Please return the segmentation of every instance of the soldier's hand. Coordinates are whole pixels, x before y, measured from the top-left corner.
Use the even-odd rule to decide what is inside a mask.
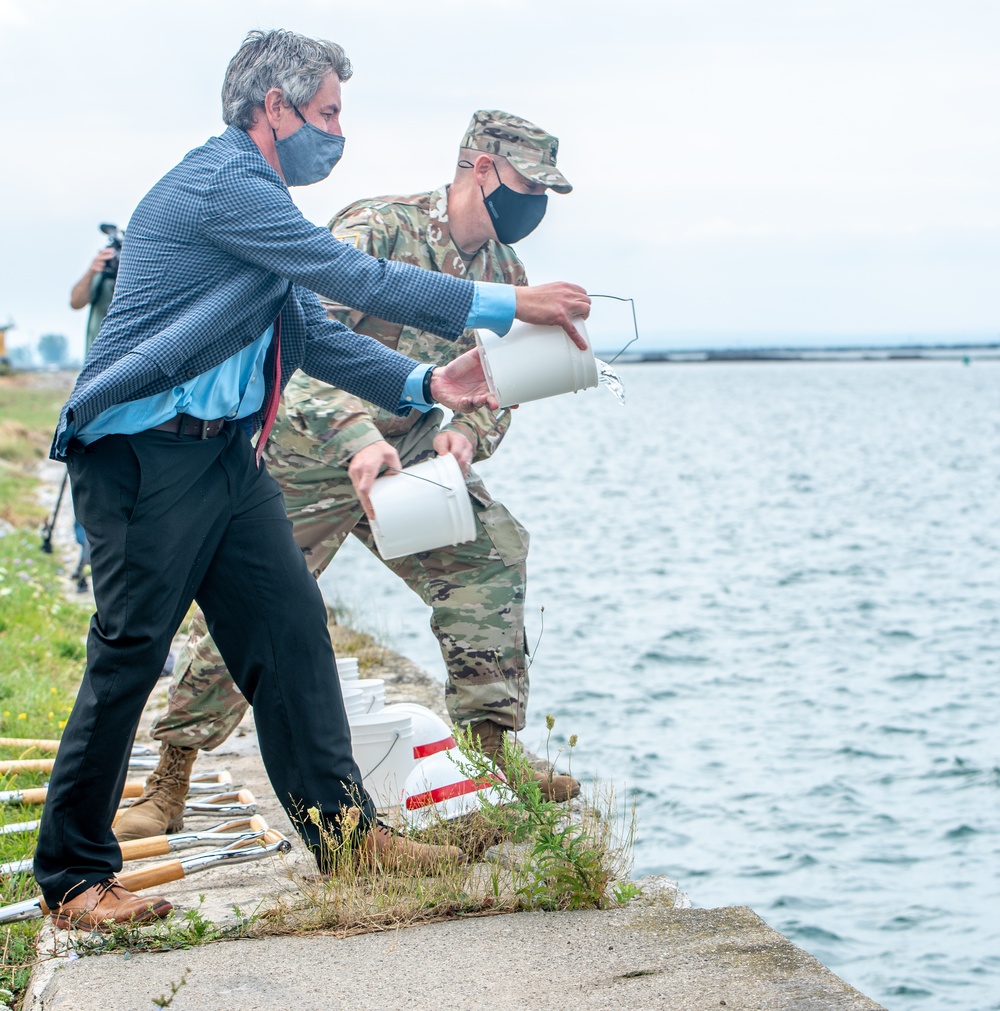
[[[534,286],[519,286],[515,288],[516,296],[515,318],[527,323],[560,326],[580,349],[586,350],[588,346],[585,340],[573,325],[572,319],[589,317],[591,301],[585,290],[580,286],[566,282],[555,282]]]
[[[397,471],[401,469],[400,459],[395,449],[384,439],[362,448],[352,457],[348,466],[348,474],[358,498],[369,520],[374,519],[374,512],[371,505],[370,492],[375,479],[383,469],[390,468]]]
[[[449,362],[446,366],[435,368],[431,375],[431,393],[434,400],[458,413],[469,413],[484,404],[494,410],[500,408],[496,399],[490,394],[478,349],[474,348]]]
[[[433,442],[433,447],[438,456],[449,454],[453,455],[458,463],[463,475],[467,474],[474,455],[474,447],[466,436],[456,431],[446,430],[438,433]]]

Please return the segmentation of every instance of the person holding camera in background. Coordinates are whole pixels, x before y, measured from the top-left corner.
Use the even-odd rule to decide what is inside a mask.
[[[84,356],[88,352],[108,311],[113,295],[124,234],[114,224],[100,224],[100,229],[109,239],[108,244],[97,252],[89,268],[73,286],[70,293],[70,305],[75,311],[90,306],[85,339]],[[88,589],[86,571],[90,563],[90,547],[83,528],[74,515],[74,535],[81,549],[78,565],[73,574],[78,592],[84,592]]]
[[[109,238],[108,244],[97,252],[88,270],[72,287],[70,295],[70,307],[77,310],[90,306],[85,343],[85,355],[91,347],[110,305],[114,290],[123,235],[115,225],[103,224],[99,227]]]

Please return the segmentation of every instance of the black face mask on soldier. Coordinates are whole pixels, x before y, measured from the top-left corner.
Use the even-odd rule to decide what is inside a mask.
[[[499,242],[506,244],[513,244],[528,235],[538,226],[546,212],[547,194],[528,194],[518,193],[502,183],[494,162],[493,166],[500,185],[488,197],[482,187],[483,198]]]

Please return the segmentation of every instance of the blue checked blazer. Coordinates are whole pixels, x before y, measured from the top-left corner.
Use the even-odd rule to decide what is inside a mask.
[[[456,339],[463,331],[473,299],[473,283],[401,263],[372,258],[307,221],[293,203],[284,183],[245,132],[232,127],[189,154],[142,199],[128,225],[113,302],[61,415],[51,450],[53,459],[63,458],[77,427],[112,406],[159,393],[215,367],[258,338],[281,312],[281,384],[299,368],[327,383],[397,412],[403,385],[416,363],[326,317],[316,294],[381,318]],[[269,393],[273,374],[273,345],[264,369]]]

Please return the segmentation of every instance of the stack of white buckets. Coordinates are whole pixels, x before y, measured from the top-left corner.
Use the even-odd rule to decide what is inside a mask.
[[[398,807],[403,820],[412,827],[426,827],[438,820],[454,818],[477,809],[480,797],[486,797],[495,803],[500,797],[494,788],[472,781],[461,768],[462,760],[450,728],[437,714],[422,705],[406,702],[386,706],[384,679],[359,679],[357,658],[342,658],[337,661],[345,705],[351,730],[353,753],[362,775],[364,786],[381,812]]]
[[[355,756],[366,788],[380,810],[399,807],[405,821],[417,828],[475,810],[484,796],[495,802],[500,798],[496,787],[474,783],[453,759],[461,759],[448,725],[430,709],[410,702],[386,706],[384,680],[359,678],[356,658],[338,659],[338,663]],[[371,502],[375,515],[371,525],[377,549],[385,560],[475,539],[475,517],[462,473],[453,455],[447,454],[410,466],[400,474],[378,478],[371,491]],[[598,386],[598,367],[582,320],[574,319],[575,327],[588,343],[587,349],[578,348],[560,328],[517,324],[502,338],[486,330],[476,332],[481,360],[490,391],[501,407]]]

